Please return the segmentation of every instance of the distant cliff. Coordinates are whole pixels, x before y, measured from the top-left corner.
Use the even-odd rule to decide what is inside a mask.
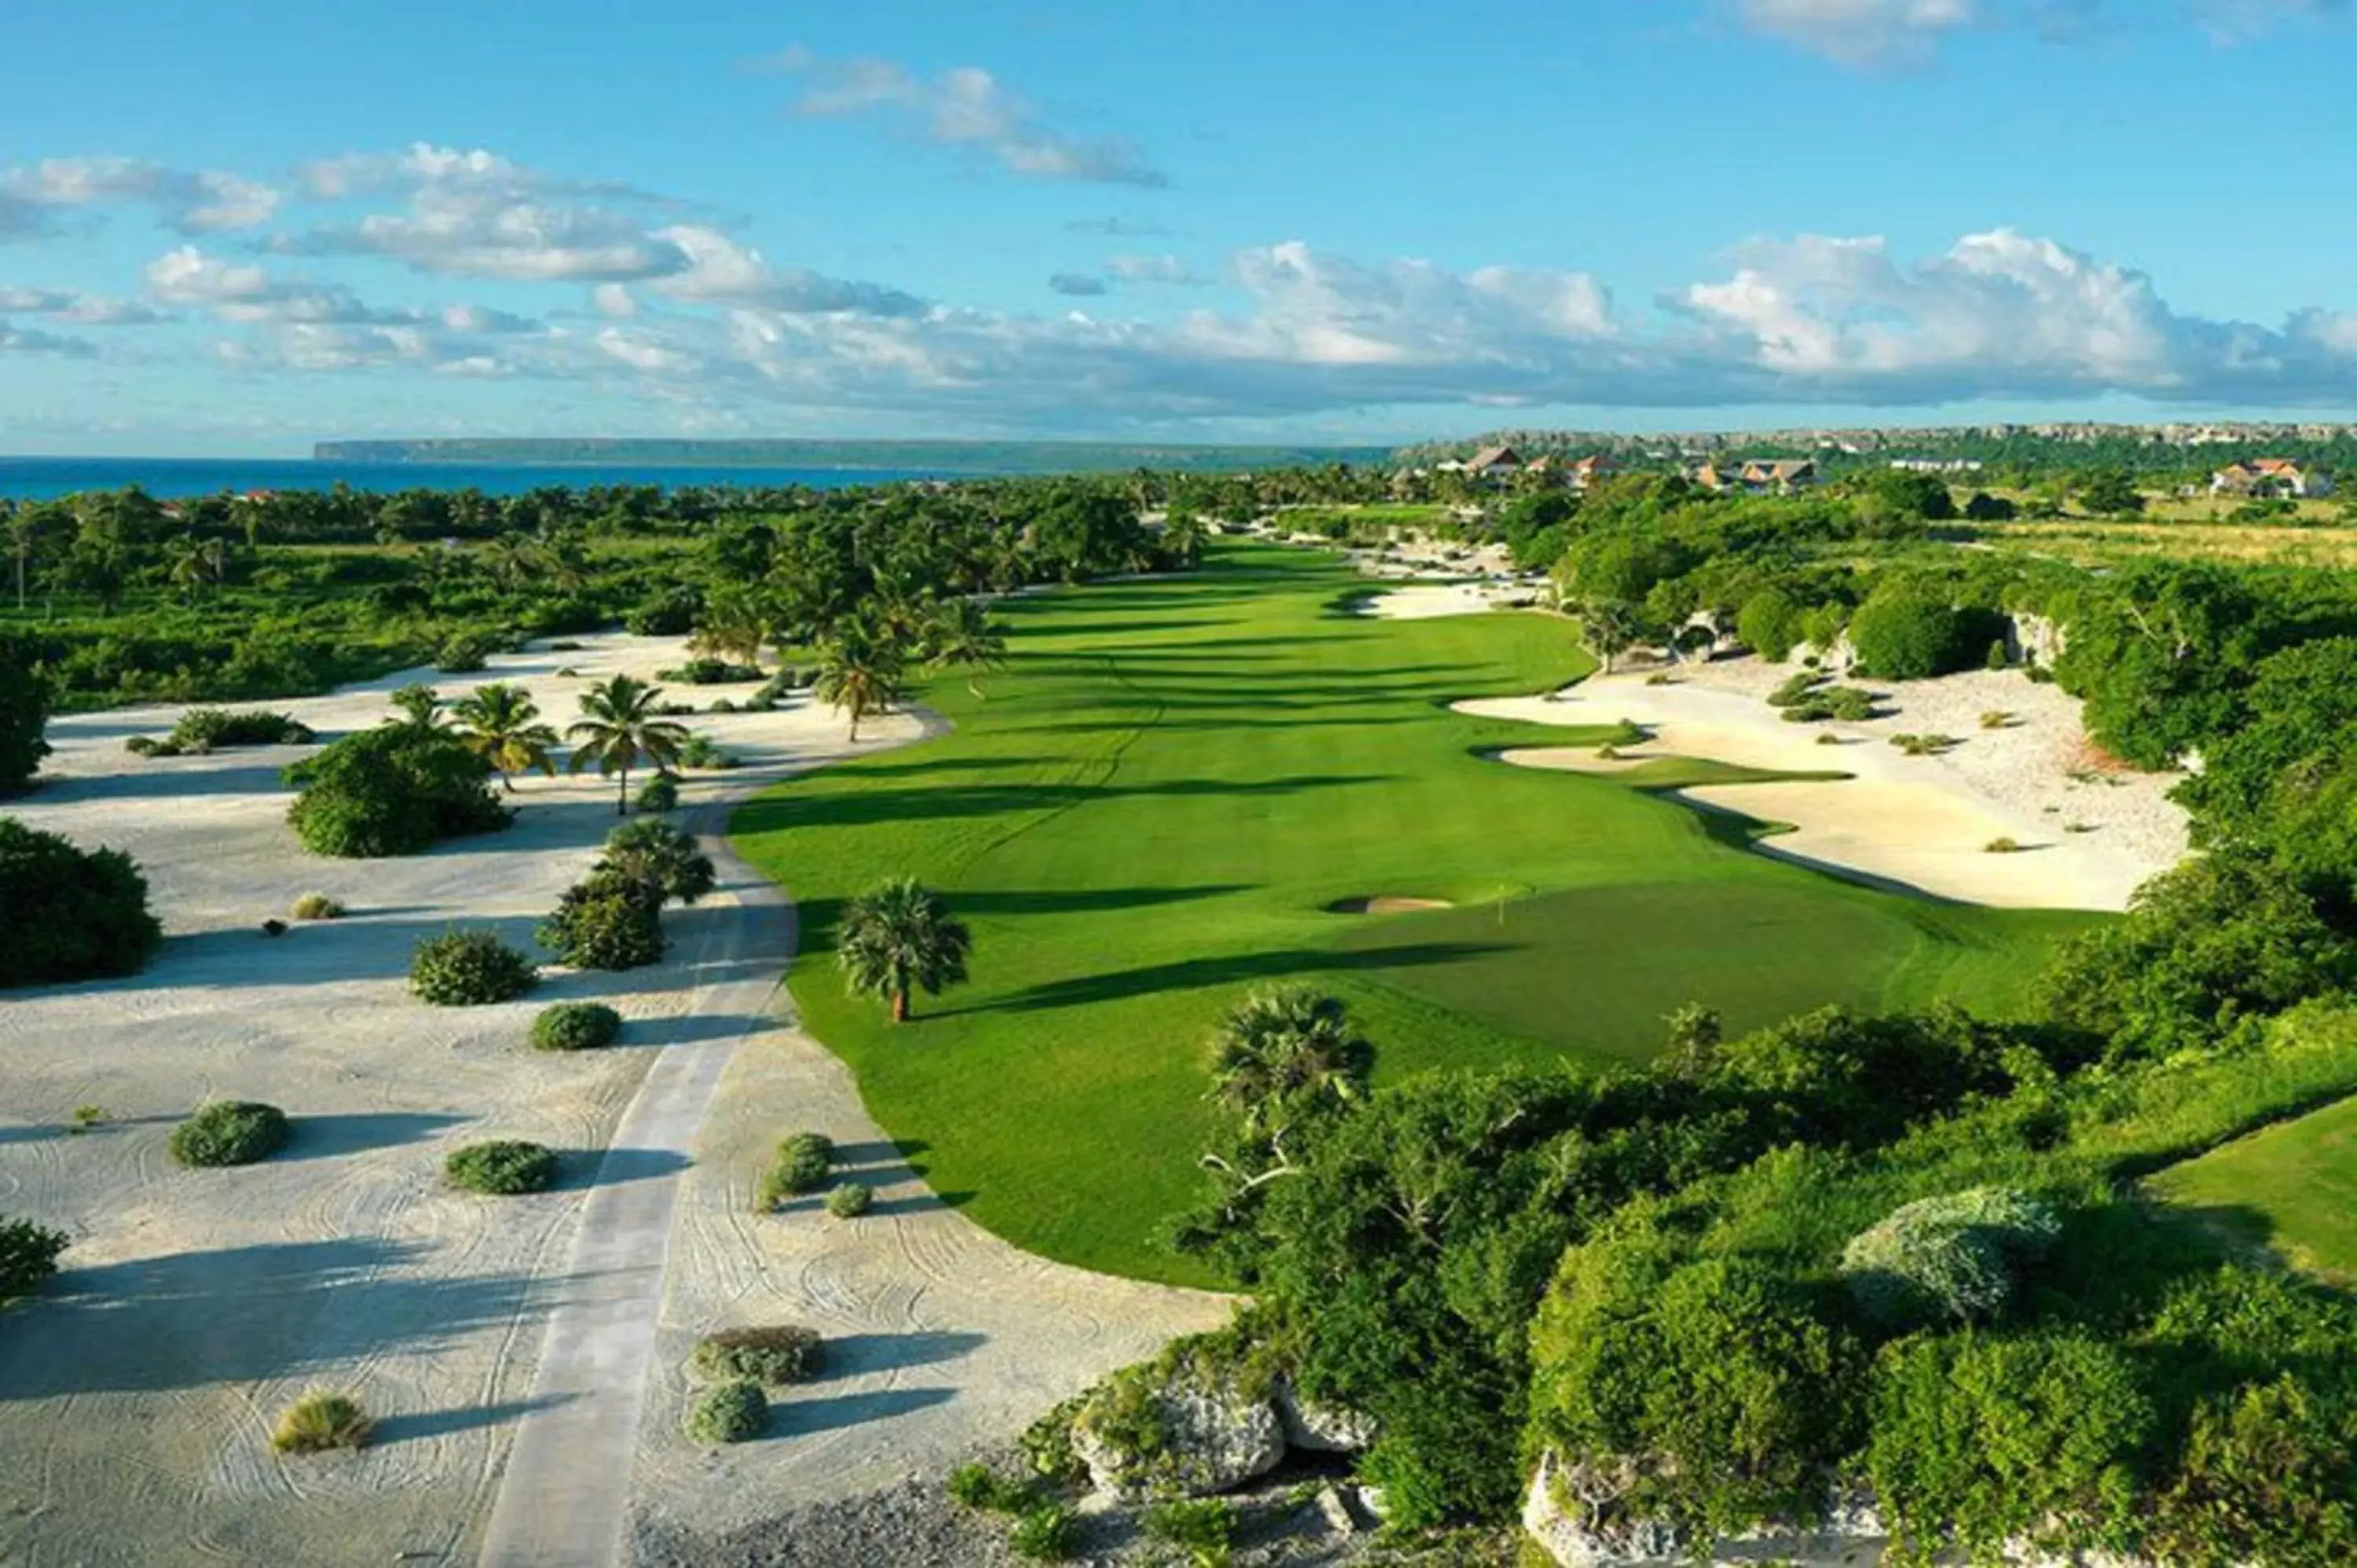
[[[1215,472],[1388,461],[1389,448],[1125,444],[1122,443],[923,440],[687,440],[569,438],[518,439],[330,440],[315,445],[314,459],[369,463],[459,463],[490,465],[602,465],[651,467],[727,467],[914,472],[955,477],[1122,471],[1143,467],[1169,471]]]

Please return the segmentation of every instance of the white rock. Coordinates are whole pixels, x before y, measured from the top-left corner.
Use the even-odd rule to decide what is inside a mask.
[[[1288,1379],[1279,1378],[1274,1383],[1274,1397],[1286,1443],[1295,1448],[1317,1452],[1357,1453],[1372,1445],[1379,1433],[1378,1424],[1372,1417],[1338,1406],[1304,1400],[1292,1387]]]

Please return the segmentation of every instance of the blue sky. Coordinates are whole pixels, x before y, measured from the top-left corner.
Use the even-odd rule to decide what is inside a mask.
[[[74,7],[12,7],[0,109],[0,452],[272,453],[368,435],[1007,435],[1375,440],[1548,424],[1632,429],[2043,416],[2185,418],[2236,413],[2349,418],[2357,401],[2357,221],[2345,161],[2357,138],[2357,19],[2340,0],[968,0],[828,5],[619,0],[112,1],[102,38]]]

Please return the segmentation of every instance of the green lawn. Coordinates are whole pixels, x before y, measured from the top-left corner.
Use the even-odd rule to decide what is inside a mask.
[[[2148,1187],[2171,1202],[2196,1208],[2232,1236],[2273,1248],[2294,1264],[2341,1284],[2357,1283],[2357,1099],[2349,1099],[2233,1142],[2153,1177]]]
[[[1446,1065],[1641,1058],[1657,1045],[1663,1014],[1699,998],[1744,1029],[1826,1001],[1900,1007],[1948,994],[1991,1011],[2010,1008],[2045,942],[2086,917],[1944,907],[1876,892],[1749,854],[1741,821],[1700,814],[1620,781],[1501,767],[1483,752],[1566,733],[1453,714],[1451,699],[1542,691],[1587,668],[1561,619],[1513,614],[1384,623],[1336,613],[1364,582],[1328,558],[1267,547],[1235,547],[1194,576],[1032,596],[1001,605],[1012,661],[974,697],[962,676],[935,682],[923,698],[956,725],[949,736],[793,780],[746,805],[733,824],[741,849],[802,902],[804,953],[791,984],[811,1027],[856,1069],[870,1108],[942,1191],[998,1233],[1049,1257],[1130,1274],[1196,1282],[1200,1272],[1156,1246],[1157,1226],[1199,1191],[1205,1035],[1222,1010],[1255,983],[1300,979],[1347,995],[1376,1041],[1381,1077]],[[974,930],[974,980],[897,1030],[845,995],[827,951],[842,898],[901,872],[942,888]],[[1448,899],[1457,908],[1401,916],[1337,916],[1327,906],[1370,894]]]

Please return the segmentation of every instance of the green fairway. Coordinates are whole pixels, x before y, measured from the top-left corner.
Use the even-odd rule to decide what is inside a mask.
[[[2270,1246],[2296,1265],[2340,1283],[2357,1283],[2357,1099],[2350,1099],[2253,1134],[2162,1173],[2147,1184],[2156,1193],[2172,1202],[2203,1210],[2225,1230],[2247,1241]]]
[[[1381,1078],[1441,1066],[1641,1058],[1657,1045],[1664,1013],[1700,999],[1741,1030],[1824,1002],[1901,1007],[1948,995],[1989,1011],[2011,1008],[2046,941],[2088,917],[1941,906],[1870,890],[1748,853],[1739,820],[1702,815],[1620,780],[1507,768],[1484,758],[1496,746],[1578,735],[1451,714],[1450,700],[1546,690],[1587,668],[1563,620],[1532,613],[1378,622],[1337,610],[1365,581],[1326,557],[1262,547],[1224,549],[1191,577],[1071,590],[1002,603],[1012,661],[972,694],[963,676],[934,682],[923,697],[956,726],[943,738],[793,780],[747,805],[734,822],[740,848],[802,902],[803,953],[791,984],[812,1029],[853,1065],[871,1109],[944,1194],[1000,1234],[1049,1257],[1125,1273],[1197,1282],[1200,1272],[1155,1245],[1156,1227],[1199,1191],[1194,1158],[1205,1141],[1204,1038],[1219,1013],[1254,983],[1301,979],[1347,996],[1376,1042]],[[847,1000],[827,950],[843,897],[903,872],[942,889],[974,930],[974,981],[892,1029],[873,1004]],[[1456,908],[1405,915],[1335,915],[1328,906],[1373,895],[1447,900]]]

